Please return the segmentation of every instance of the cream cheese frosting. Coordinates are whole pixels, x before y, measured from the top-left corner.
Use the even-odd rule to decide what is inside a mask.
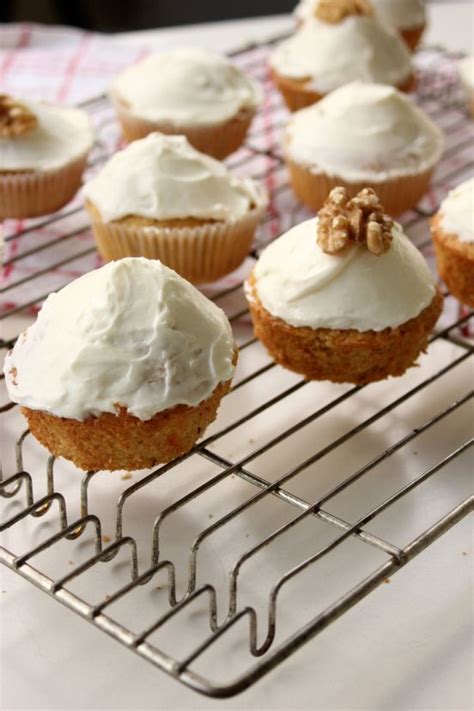
[[[224,164],[194,149],[184,136],[171,136],[153,133],[143,139],[135,141],[112,157],[95,178],[86,184],[84,193],[100,211],[103,221],[116,220],[129,215],[140,216],[160,220],[191,217],[200,219],[235,220],[243,216],[253,207],[262,207],[265,203],[265,193],[253,180],[240,178],[230,173]]]
[[[0,170],[4,171],[25,170],[46,170],[57,169],[85,155],[92,147],[94,138],[89,119],[85,112],[74,108],[24,101],[25,106],[37,117],[37,126],[30,132],[14,138],[0,138]]]
[[[368,82],[376,82],[394,85],[401,85],[409,79],[412,70],[409,50],[397,34],[384,26],[373,17],[361,16],[349,16],[337,24],[326,23],[315,18],[307,22],[291,37],[280,44],[271,56],[270,61],[272,67],[280,75],[295,79],[308,80],[304,85],[317,92],[325,94],[347,83],[358,79]]]
[[[394,223],[390,250],[378,257],[359,244],[351,246],[340,255],[327,255],[316,242],[318,218],[314,218],[297,225],[267,247],[259,258],[254,270],[256,292],[260,301],[269,313],[296,327],[367,330],[380,331],[388,327],[395,327],[419,315],[431,302],[435,294],[433,278],[423,257],[406,236],[398,224]]]
[[[466,87],[474,88],[474,56],[469,56],[459,61],[458,66],[458,70],[461,80]]]
[[[425,6],[423,0],[371,0],[371,4],[379,20],[396,29],[411,29],[421,27],[425,22]],[[302,22],[314,17],[314,13],[319,0],[301,0],[296,7],[294,12],[297,19]]]
[[[180,49],[165,53],[152,55],[131,67],[117,77],[111,87],[112,97],[125,100],[133,114],[146,119],[160,121],[171,121],[175,124],[185,126],[189,124],[211,124],[226,121],[235,116],[243,109],[255,110],[261,102],[262,96],[260,88],[255,81],[246,75],[226,58],[200,49]]]
[[[462,183],[448,194],[441,204],[440,208],[441,220],[440,225],[444,233],[456,235],[461,242],[474,243],[474,177]]]
[[[158,261],[141,258],[126,258],[106,265],[81,277],[47,298],[34,324],[27,329],[7,356],[4,369],[8,392],[12,400],[34,410],[42,410],[58,416],[80,420],[106,412],[116,413],[119,405],[141,420],[148,420],[157,413],[180,404],[195,406],[210,396],[219,383],[227,381],[233,376],[234,343],[230,325],[224,313],[189,283]]]
[[[314,173],[320,172],[354,182],[361,181],[377,182],[400,176],[428,170],[439,160],[443,146],[442,134],[432,121],[405,94],[388,85],[354,82],[336,90],[315,104],[292,115],[287,128],[285,144],[287,156],[296,162],[309,166]]]

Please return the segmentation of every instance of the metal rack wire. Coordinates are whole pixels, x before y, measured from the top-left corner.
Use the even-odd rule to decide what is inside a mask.
[[[474,393],[466,391],[467,363],[474,350],[468,327],[472,313],[461,310],[448,293],[444,318],[416,372],[378,386],[355,387],[310,383],[284,371],[271,362],[253,336],[242,294],[242,278],[251,267],[262,244],[307,214],[292,198],[284,174],[278,134],[286,115],[275,93],[269,92],[263,115],[255,125],[243,150],[230,160],[232,167],[265,180],[272,194],[269,212],[250,258],[236,279],[206,291],[229,313],[240,349],[240,370],[231,394],[226,397],[220,419],[190,453],[153,471],[138,473],[132,484],[128,474],[104,483],[104,472],[77,473],[72,466],[46,456],[26,430],[22,432],[18,408],[7,401],[0,409],[5,435],[0,493],[6,505],[0,527],[6,539],[0,549],[0,561],[139,655],[188,686],[209,696],[230,696],[245,689],[337,619],[474,509],[473,495],[466,495],[466,456],[474,441],[454,424],[472,402]],[[3,309],[0,324],[18,323],[13,319],[37,307],[50,291],[69,279],[62,269],[96,254],[81,207],[75,202],[56,215],[15,228],[6,238],[18,246],[5,265],[27,266],[2,286]],[[421,249],[429,250],[426,222],[447,187],[473,169],[472,136],[447,56],[438,49],[420,53],[418,102],[446,127],[447,149],[428,199],[403,219],[406,229]],[[322,566],[336,559],[347,544],[356,544],[353,567],[355,581],[347,582],[336,562],[335,582],[343,581],[343,588],[321,597],[319,611],[302,622],[284,603],[287,588],[306,596],[319,587]],[[424,488],[449,471],[450,494],[441,513],[400,543],[400,508],[413,494],[418,500]],[[99,139],[91,167],[101,164],[117,140],[111,110],[103,96],[85,105],[99,123]],[[204,674],[198,665],[215,648],[227,644],[234,631],[244,643],[240,670],[229,678],[217,664]],[[158,615],[156,601],[147,597],[147,623],[123,622],[119,604],[136,613],[132,596],[163,581],[166,598]],[[207,625],[186,624],[186,651],[168,652],[166,630],[197,607],[205,614]],[[235,60],[266,82],[264,61],[267,45],[239,52]],[[220,579],[216,581],[216,558],[204,561],[205,548],[217,539],[228,552]],[[443,448],[426,454],[423,467],[414,459],[411,446],[426,447],[426,436],[436,430]],[[190,542],[169,541],[166,527],[182,528],[191,519]],[[257,561],[267,573],[262,592],[245,573]],[[147,502],[150,514],[136,534],[128,532],[139,524],[133,514],[134,501],[139,509]],[[384,536],[379,524],[386,514],[393,517],[392,538]],[[12,346],[17,334],[5,331],[0,345],[4,350]],[[27,238],[44,230],[46,239],[33,246]],[[96,582],[84,592],[80,582],[92,573]],[[36,519],[50,520],[56,531],[42,530]],[[127,562],[125,579],[117,574],[117,559]],[[56,257],[55,250],[72,244],[80,236],[80,244]],[[65,560],[63,546],[69,541],[66,557],[83,557],[79,565]],[[333,430],[338,417],[345,421],[351,412],[349,426]],[[362,503],[359,511],[347,507],[347,496]],[[448,395],[438,397],[440,383],[449,381]],[[387,443],[380,431],[393,429],[393,435]],[[109,525],[115,529],[112,537],[103,534]],[[408,462],[411,473],[399,476]],[[401,411],[404,426],[395,424]],[[198,514],[186,518],[193,505]],[[163,483],[160,497],[152,492]],[[312,575],[309,592],[305,576]],[[6,462],[14,447],[14,461]]]

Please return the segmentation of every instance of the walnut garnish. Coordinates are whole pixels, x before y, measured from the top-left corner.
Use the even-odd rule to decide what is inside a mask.
[[[325,253],[333,255],[342,251],[352,242],[365,245],[369,251],[378,256],[387,252],[390,247],[392,235],[393,220],[385,213],[377,195],[371,188],[366,188],[359,192],[354,198],[350,199],[347,189],[343,187],[336,187],[330,193],[323,207],[319,212],[317,235],[317,242]]]
[[[373,15],[373,10],[369,0],[319,0],[314,13],[316,18],[324,22],[335,24],[339,23],[348,16],[352,15],[367,16]]]
[[[0,94],[0,138],[16,138],[29,133],[37,126],[38,122],[37,118],[33,112],[24,104],[10,96],[4,94]]]

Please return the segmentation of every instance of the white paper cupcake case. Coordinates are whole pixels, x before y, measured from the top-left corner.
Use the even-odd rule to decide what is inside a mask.
[[[51,213],[57,211],[72,199],[80,186],[82,177],[86,164],[88,151],[78,158],[57,169],[41,171],[9,172],[0,172],[0,219],[9,218],[31,218]]]
[[[192,227],[173,228],[169,227],[149,226],[143,227],[115,222],[106,223],[98,220],[94,215],[95,210],[88,210],[93,218],[92,227],[98,249],[103,258],[108,261],[133,256],[142,256],[153,259],[158,259],[188,280],[194,283],[202,283],[214,281],[236,269],[248,255],[255,232],[263,212],[263,207],[251,209],[244,217],[234,221],[210,223]]]

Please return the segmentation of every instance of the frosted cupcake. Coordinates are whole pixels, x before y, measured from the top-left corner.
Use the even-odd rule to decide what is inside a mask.
[[[231,63],[227,58],[198,49],[181,49],[162,54],[153,55],[128,69],[116,78],[110,90],[110,95],[115,106],[125,139],[131,141],[144,137],[154,130],[163,133],[185,135],[195,148],[216,158],[222,159],[237,150],[243,142],[254,115],[262,99],[261,91],[256,82]]]
[[[159,259],[187,279],[195,283],[213,281],[237,268],[247,255],[266,202],[265,194],[255,182],[249,179],[241,179],[230,173],[223,164],[193,148],[183,136],[170,136],[154,133],[143,139],[132,143],[126,149],[115,154],[96,177],[85,185],[86,204],[99,251],[106,261],[127,256],[142,256]]]
[[[306,23],[292,36],[281,43],[271,55],[270,62],[273,78],[289,109],[293,111],[311,105],[330,92],[354,80],[392,85],[404,90],[410,90],[414,85],[410,54],[405,44],[395,32],[380,23],[373,15],[372,9],[366,0],[319,0],[314,18]]]
[[[432,235],[435,248],[438,269],[439,273],[453,295],[460,301],[470,307],[474,307],[474,177],[452,190],[441,204],[438,212],[432,220]]]
[[[343,185],[352,197],[365,186],[375,188],[388,214],[396,215],[416,205],[428,188],[433,171],[442,154],[443,142],[441,131],[408,97],[391,86],[355,82],[337,90],[314,105],[292,114],[285,133],[284,148],[292,186],[298,198],[314,210],[319,210],[332,187]]]
[[[474,56],[470,56],[465,58],[459,62],[458,67],[459,78],[466,98],[466,102],[471,116],[474,117]]]
[[[24,332],[6,358],[4,372],[10,398],[21,405],[32,434],[53,454],[71,460],[82,470],[141,469],[169,461],[189,451],[215,417],[221,398],[230,387],[235,367],[236,351],[229,322],[224,313],[191,285],[161,263],[144,259],[127,259],[109,264],[76,280],[46,300],[34,324]]]
[[[93,144],[93,135],[87,114],[77,109],[32,102],[21,102],[7,95],[0,95],[0,218],[29,218],[54,212],[71,200],[79,188],[89,152]]]
[[[401,36],[412,50],[416,48],[420,41],[426,25],[426,16],[424,0],[369,0],[378,19],[388,26],[398,31]],[[294,13],[298,22],[303,23],[313,18],[319,0],[301,0],[296,7]]]
[[[367,189],[351,200],[343,188],[335,188],[318,217],[299,224],[267,247],[260,257],[246,286],[255,333],[277,363],[310,379],[361,384],[403,374],[427,347],[429,335],[441,312],[443,299],[422,256],[402,231],[384,212],[374,192]]]

